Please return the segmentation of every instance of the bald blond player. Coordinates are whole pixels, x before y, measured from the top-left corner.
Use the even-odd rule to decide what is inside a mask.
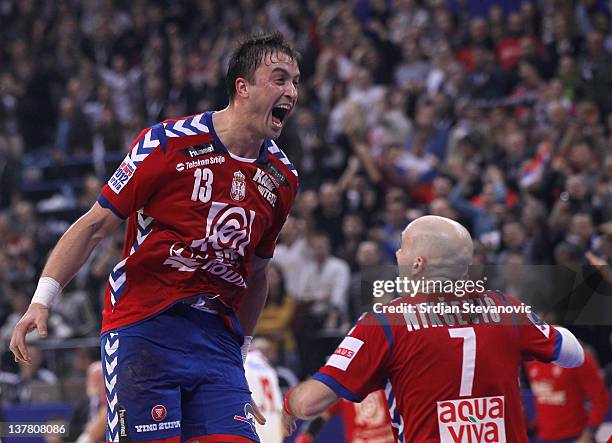
[[[555,363],[563,367],[581,366],[584,357],[583,350],[573,335],[564,328],[549,326],[518,302],[497,291],[471,292],[462,296],[455,290],[405,295],[389,303],[384,311],[365,314],[348,334],[324,366],[312,378],[288,392],[285,398],[283,419],[287,432],[294,432],[296,418],[309,419],[320,414],[340,397],[358,402],[377,389],[384,388],[396,438],[400,442],[422,443],[445,442],[527,442],[518,384],[519,366],[523,360],[532,359]],[[401,246],[396,255],[401,276],[425,282],[456,285],[466,279],[473,252],[472,238],[464,227],[450,219],[434,216],[426,216],[413,221],[402,233]],[[436,305],[447,307],[473,306],[483,308],[479,313],[466,314],[460,309],[442,314],[419,309]],[[505,314],[503,306],[514,312]]]

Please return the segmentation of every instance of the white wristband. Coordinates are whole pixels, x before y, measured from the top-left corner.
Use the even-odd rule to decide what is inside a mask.
[[[241,347],[241,353],[243,364],[245,363],[249,349],[251,343],[253,339],[253,336],[244,336],[244,341],[242,346]]]
[[[30,303],[38,303],[48,307],[52,304],[59,295],[62,290],[61,284],[51,277],[40,277],[37,287]]]

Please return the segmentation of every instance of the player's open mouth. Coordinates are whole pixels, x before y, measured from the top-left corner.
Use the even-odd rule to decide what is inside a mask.
[[[291,110],[291,106],[287,104],[281,104],[273,107],[272,112],[272,122],[274,126],[278,127],[282,127],[283,122]]]

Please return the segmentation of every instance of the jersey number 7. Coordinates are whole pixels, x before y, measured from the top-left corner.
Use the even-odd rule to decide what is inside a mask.
[[[472,395],[476,356],[476,335],[473,327],[463,328],[449,329],[448,331],[451,338],[458,338],[463,339],[463,352],[461,378],[460,397],[467,397]]]

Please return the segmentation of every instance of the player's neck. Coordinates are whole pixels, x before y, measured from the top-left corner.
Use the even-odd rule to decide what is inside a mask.
[[[215,131],[219,139],[228,150],[234,155],[246,158],[257,158],[262,144],[264,140],[258,137],[248,130],[249,124],[244,117],[233,106],[230,106],[220,111],[213,113],[212,118]]]

